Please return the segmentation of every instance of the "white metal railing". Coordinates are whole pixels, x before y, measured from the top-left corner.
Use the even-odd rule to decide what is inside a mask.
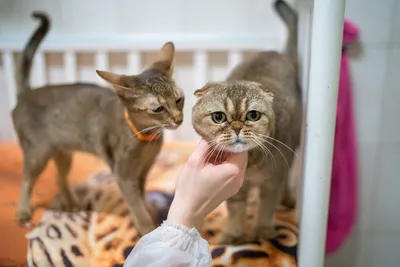
[[[226,68],[227,72],[242,60],[243,52],[271,49],[279,49],[285,41],[285,36],[258,34],[237,34],[233,35],[201,34],[189,34],[185,35],[175,34],[146,34],[131,36],[109,36],[105,38],[101,36],[58,36],[50,34],[43,42],[36,53],[32,68],[32,75],[35,79],[35,86],[41,86],[47,84],[47,78],[46,54],[53,53],[61,53],[63,57],[63,69],[66,83],[78,82],[78,64],[77,59],[78,53],[89,53],[94,54],[94,64],[93,69],[109,69],[110,65],[109,58],[110,53],[117,52],[124,52],[127,59],[126,73],[138,73],[143,69],[142,58],[142,52],[157,52],[165,42],[170,40],[175,43],[177,52],[189,52],[193,55],[192,66],[194,74],[193,87],[199,87],[205,84],[209,79],[209,52],[215,51],[226,52],[228,57]],[[16,91],[14,72],[16,65],[13,54],[20,53],[28,37],[2,36],[0,40],[0,53],[2,57],[2,64],[5,79],[4,83],[6,91],[8,109],[11,110],[16,104]],[[167,139],[183,139],[192,140],[197,138],[187,122],[177,130],[166,134]],[[193,88],[182,88],[189,97],[186,107],[192,105],[194,100],[190,96],[193,92]],[[104,84],[103,80],[97,78],[96,83]],[[179,78],[176,83],[180,83]]]

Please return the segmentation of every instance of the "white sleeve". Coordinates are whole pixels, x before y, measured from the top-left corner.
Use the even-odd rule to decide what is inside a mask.
[[[208,242],[201,237],[198,231],[194,228],[190,229],[184,226],[165,221],[161,226],[141,238],[129,255],[123,267],[154,267],[163,266],[167,267],[172,266],[199,267],[212,267],[212,262]]]

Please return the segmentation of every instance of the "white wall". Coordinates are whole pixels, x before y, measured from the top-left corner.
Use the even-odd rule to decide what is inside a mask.
[[[398,68],[400,61],[400,2],[396,0],[347,0],[346,12],[347,18],[358,25],[361,31],[361,47],[352,49],[351,69],[353,74],[354,93],[358,134],[358,144],[360,159],[360,218],[352,237],[338,254],[329,257],[327,265],[331,267],[376,266],[399,266],[400,258],[398,251],[400,244],[400,213],[398,209],[400,181],[398,173],[400,169],[400,126],[398,117],[400,113],[400,89],[398,85]],[[269,34],[279,41],[271,46],[282,47],[285,35],[284,26],[270,8],[272,0],[211,0],[195,1],[181,0],[159,1],[118,0],[111,1],[101,0],[16,0],[8,1],[2,0],[0,4],[0,40],[4,37],[25,40],[36,25],[28,16],[32,10],[45,10],[52,16],[53,24],[49,39],[64,35],[128,36],[151,33],[165,34],[172,33],[184,36],[189,33],[228,34],[244,33]],[[182,87],[189,92],[195,87],[196,78],[191,66],[193,62],[191,53],[183,52],[178,54],[177,78]],[[208,79],[222,79],[226,74],[227,54],[214,52],[210,54],[210,69],[208,73]],[[46,58],[48,65],[48,82],[63,82],[63,73],[60,67],[62,59],[60,54],[49,54]],[[93,72],[93,57],[89,54],[79,56],[79,79],[97,81]],[[0,137],[9,136],[10,126],[7,97],[0,97]],[[110,62],[114,69],[122,69],[123,55],[114,53]],[[0,85],[2,94],[6,94],[5,81],[0,64]],[[144,54],[143,59],[144,65],[152,55]],[[31,83],[35,86],[35,76]]]
[[[366,266],[376,267],[380,266],[389,267],[400,266],[400,215],[399,208],[400,196],[399,192],[400,184],[400,126],[399,122],[400,106],[399,66],[400,62],[400,0],[347,0],[346,12],[347,18],[357,24],[361,31],[361,47],[353,47],[351,52],[354,56],[351,60],[351,68],[353,75],[354,94],[358,132],[358,145],[360,165],[360,211],[358,224],[351,238],[339,253],[328,260],[328,267]]]
[[[210,0],[200,1],[172,0],[168,1],[154,0],[143,1],[139,0],[116,0],[112,1],[92,0],[70,0],[66,1],[58,0],[15,0],[11,1],[0,1],[0,34],[28,34],[32,28],[32,22],[29,16],[32,10],[43,10],[52,15],[54,23],[53,34],[98,34],[102,35],[111,34],[162,33],[170,33],[174,32],[185,33],[199,32],[208,33],[266,32],[282,32],[283,26],[276,18],[271,8],[272,0],[224,0],[214,1]]]

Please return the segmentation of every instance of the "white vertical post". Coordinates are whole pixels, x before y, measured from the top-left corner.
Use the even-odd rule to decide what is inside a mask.
[[[5,92],[6,93],[4,101],[0,101],[7,107],[7,111],[11,111],[15,107],[17,100],[17,92],[15,76],[15,62],[14,58],[13,51],[9,50],[5,50],[7,51],[3,51],[2,57],[3,61],[4,75],[6,83]],[[12,122],[11,117],[9,112],[8,112],[3,115],[1,123],[1,131],[0,135],[3,140],[16,140],[16,135],[13,127],[12,126]]]
[[[108,71],[109,66],[108,53],[105,51],[97,51],[96,55],[95,56],[95,66],[97,70]],[[107,85],[107,84],[104,80],[99,77],[98,76],[99,83],[100,83],[103,85]]]
[[[66,78],[67,83],[75,83],[77,79],[77,63],[76,54],[74,51],[68,50],[64,52],[64,63]]]
[[[15,67],[13,53],[12,51],[5,51],[2,56],[3,56],[3,63],[5,74],[6,84],[7,96],[9,104],[9,110],[11,111],[14,107],[16,105],[16,101],[17,91],[15,80]]]
[[[47,81],[47,75],[45,54],[42,51],[38,51],[35,56],[34,60],[33,61],[33,65],[32,69],[35,73],[35,77],[37,80],[36,86],[34,87],[40,87],[45,85]]]
[[[301,82],[302,92],[303,104],[305,104],[307,97],[307,91],[309,79],[309,74],[310,52],[311,36],[312,14],[312,3],[309,1],[298,1],[297,5],[299,16],[298,42],[299,66],[299,78]]]
[[[207,83],[208,79],[208,52],[205,50],[196,50],[194,53],[194,88],[193,93],[195,89],[199,89]],[[191,140],[198,140],[198,135],[194,134],[188,135],[188,133],[193,133],[193,128],[190,119],[186,118],[186,119],[182,128],[183,129],[179,131],[182,133],[179,137],[184,139]],[[186,95],[186,102],[184,110],[184,114],[192,114],[191,108],[196,100],[195,96],[191,93]]]
[[[138,51],[130,51],[132,52],[128,52],[127,65],[128,63],[128,71],[127,75],[135,75],[139,74],[142,68],[141,64],[141,53]]]
[[[196,51],[194,55],[194,59],[195,77],[195,83],[196,89],[198,89],[206,84],[208,76],[207,72],[208,70],[208,56],[207,51]]]
[[[238,64],[242,62],[242,53],[239,51],[230,51],[228,55],[228,65],[229,71],[232,71]]]
[[[303,187],[300,222],[299,267],[322,267],[324,263],[327,221],[330,191],[331,173],[333,153],[333,146],[335,129],[336,111],[340,65],[344,16],[345,0],[314,0],[311,40],[309,86],[307,106],[306,136]]]

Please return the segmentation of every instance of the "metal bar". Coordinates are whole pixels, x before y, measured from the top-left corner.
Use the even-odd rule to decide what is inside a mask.
[[[108,71],[109,71],[109,63],[108,54],[107,52],[102,50],[98,50],[95,55],[95,66],[97,70]],[[107,85],[107,83],[102,79],[98,77],[98,80],[101,85]]]
[[[66,79],[68,83],[75,83],[77,80],[77,57],[75,51],[69,50],[68,50],[64,52],[64,65],[65,69]]]
[[[231,51],[229,51],[228,58],[228,71],[232,71],[236,66],[242,62],[243,58],[243,53],[242,55],[241,51],[235,50]]]
[[[309,86],[307,108],[305,153],[303,187],[300,222],[299,267],[322,267],[324,263],[327,221],[329,201],[334,138],[339,77],[344,16],[345,0],[314,0],[311,36]]]
[[[33,65],[32,69],[34,72],[34,81],[36,81],[35,86],[35,87],[39,87],[44,86],[47,82],[47,77],[46,62],[45,53],[42,51],[38,51],[35,56],[34,60],[33,61]]]

